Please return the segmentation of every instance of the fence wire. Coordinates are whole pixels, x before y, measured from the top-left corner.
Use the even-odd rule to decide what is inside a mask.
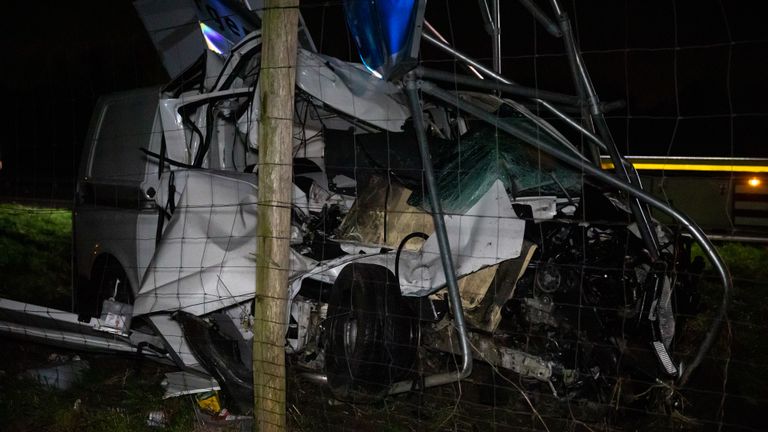
[[[722,289],[704,254],[673,220],[657,212],[661,259],[651,259],[627,208],[626,197],[531,145],[421,92],[421,101],[456,268],[474,363],[472,374],[464,380],[429,388],[429,376],[461,369],[461,352],[445,284],[414,126],[400,87],[365,81],[357,52],[346,26],[342,1],[302,1],[302,14],[319,53],[300,51],[293,137],[293,200],[285,203],[259,203],[258,193],[260,100],[258,96],[261,46],[253,34],[235,47],[237,57],[209,55],[170,82],[138,18],[117,18],[118,12],[132,13],[128,2],[103,15],[119,24],[68,38],[50,50],[42,35],[28,40],[23,62],[16,62],[9,79],[34,83],[14,89],[0,172],[0,273],[0,328],[20,338],[125,355],[139,354],[176,367],[182,389],[220,389],[221,402],[234,414],[252,415],[252,327],[263,324],[285,334],[288,429],[293,430],[700,430],[757,431],[766,429],[768,347],[761,336],[768,327],[762,292],[767,286],[765,243],[720,242],[717,247],[731,268],[735,289],[722,334],[685,387],[675,379],[690,364],[717,311]],[[745,4],[734,1],[564,2],[597,93],[604,102],[624,101],[605,116],[619,151],[633,156],[765,158],[764,60],[768,35]],[[765,237],[766,191],[761,175],[729,169],[707,173],[658,169],[640,172],[645,189],[693,217],[712,235]],[[519,2],[502,2],[502,75],[533,89],[575,94],[562,41],[549,35]],[[471,90],[456,81],[440,86],[543,139],[570,143],[585,154],[590,143],[557,117],[530,100]],[[476,2],[429,1],[425,20],[453,47],[490,66],[492,46]],[[289,264],[256,253],[256,236],[275,237],[257,230],[256,211],[264,204],[291,211],[291,223]],[[258,269],[277,268],[290,273],[284,297],[254,297]],[[420,65],[462,75],[474,73],[453,57],[423,43]],[[277,304],[285,316],[254,316],[257,303]],[[530,120],[535,115],[561,132],[559,138]],[[279,379],[282,360],[259,367]],[[195,22],[155,31],[178,31],[201,26]],[[197,394],[195,403],[200,424],[207,424]],[[196,381],[209,375],[217,382],[206,386]],[[553,17],[548,2],[535,3]],[[579,108],[567,112],[580,122]]]

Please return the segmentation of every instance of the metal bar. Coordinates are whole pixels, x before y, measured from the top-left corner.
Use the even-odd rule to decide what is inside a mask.
[[[515,84],[514,82],[503,77],[475,60],[456,50],[447,44],[426,33],[422,33],[422,38],[439,48],[455,56],[460,60],[474,67],[482,73],[499,81],[506,84]]]
[[[447,372],[428,376],[423,379],[423,387],[431,387],[458,381],[465,378],[471,374],[473,362],[455,271],[451,254],[449,241],[431,159],[429,151],[421,107],[418,97],[416,84],[413,77],[406,77],[405,90],[411,112],[419,146],[435,229],[439,245],[441,260],[446,279],[450,303],[454,317],[454,323],[458,336],[462,362],[459,371]],[[415,384],[412,380],[395,383],[390,389],[390,394],[400,393],[411,390]]]
[[[582,100],[588,100],[590,107],[590,116],[614,164],[614,169],[618,176],[637,186],[641,187],[632,177],[624,164],[602,113],[598,97],[584,65],[583,60],[577,47],[569,17],[560,8],[557,0],[552,0],[553,7],[559,12],[558,17],[569,62],[577,93]],[[636,198],[632,198],[629,203],[630,208],[637,223],[639,231],[649,253],[654,260],[658,258],[659,252],[658,240],[650,218],[648,209]],[[600,165],[599,153],[593,144],[592,158],[596,164]]]
[[[647,206],[643,205],[637,197],[629,199],[630,208],[637,223],[638,230],[652,259],[657,259],[659,255],[659,248],[655,230],[653,227]],[[600,113],[592,116],[603,141],[614,164],[614,170],[618,176],[625,178],[631,184],[641,189],[642,185],[639,182],[639,178],[633,178],[627,163],[621,157],[610,134],[607,124],[603,115]]]
[[[501,83],[511,85],[517,85],[514,81],[508,79],[494,72],[478,62],[443,42],[425,33],[424,32],[423,38],[437,47],[453,55],[460,60],[474,67],[485,75]],[[537,102],[542,103],[551,111],[560,117],[566,119],[570,119],[570,118],[555,107],[539,99],[533,99]],[[588,132],[587,130],[582,127],[576,128],[583,133]],[[590,133],[590,137],[594,139],[598,138]],[[571,124],[575,123],[571,120]]]
[[[478,62],[474,60],[445,43],[426,34],[422,34],[425,39],[439,48],[455,56],[459,59],[472,66],[474,66],[484,74],[502,84],[513,86],[518,86],[514,82],[492,71]],[[558,115],[564,118],[569,118],[552,105],[546,104],[548,108]],[[449,82],[453,82],[454,76],[450,75],[442,75],[438,71],[435,76],[447,77]],[[535,97],[533,100],[540,103],[545,102]],[[586,129],[579,128],[580,131],[587,132]],[[599,160],[595,164],[599,166]],[[591,137],[597,138],[590,134]],[[484,86],[487,84],[479,84]],[[419,69],[423,71],[425,69]]]
[[[760,172],[768,172],[768,159],[764,158],[734,157],[710,157],[688,156],[624,156],[624,159],[629,161],[639,169],[676,170],[707,171],[715,171]],[[612,162],[610,158],[602,157],[601,162],[604,167],[609,164],[612,168]]]
[[[441,89],[433,84],[422,81],[421,86],[422,91],[442,101],[468,113],[518,138],[535,146],[546,153],[635,197],[667,214],[678,221],[697,241],[719,274],[723,287],[723,296],[719,311],[715,318],[709,331],[702,342],[693,361],[684,371],[680,379],[680,385],[684,385],[701,362],[713,344],[726,313],[733,285],[729,271],[706,234],[690,218],[671,207],[666,203],[632,184],[613,176],[590,164],[586,164],[580,159],[570,155],[532,135],[466,101],[461,101],[454,95]]]
[[[448,44],[448,41],[431,25],[428,21],[424,20],[424,26],[431,32],[441,41],[445,44]],[[472,73],[480,79],[483,80],[483,75],[478,72],[473,66],[467,64],[463,65],[468,68]],[[481,2],[484,0],[480,0]]]
[[[551,0],[556,11],[562,34],[572,78],[577,95],[581,100],[586,102],[588,97],[587,92],[580,78],[578,63],[578,58],[575,54],[575,51],[568,48],[575,45],[570,23],[568,16],[561,12],[558,4],[556,0]],[[594,125],[586,106],[582,106],[581,112],[582,122],[585,127],[584,130],[588,127],[594,131]],[[599,151],[594,145],[590,145],[590,154],[595,164],[599,164]]]
[[[460,75],[438,70],[421,67],[417,67],[416,74],[420,77],[445,82],[464,85],[482,89],[496,91],[513,95],[536,99],[543,99],[557,103],[580,106],[581,102],[577,96],[569,95],[527,87],[516,84],[508,84],[499,82],[495,80],[484,80],[465,75]]]
[[[309,382],[316,385],[324,386],[328,384],[328,380],[327,375],[319,373],[311,372],[303,372],[299,374],[299,378]]]
[[[583,60],[580,56],[574,36],[570,20],[567,14],[562,13],[558,18],[563,36],[566,52],[577,92],[582,99],[588,99],[593,110],[591,114],[597,114],[600,110],[596,110],[599,106],[599,102],[591,82],[585,74],[585,68],[583,64]],[[556,4],[556,0],[552,1]]]
[[[598,146],[602,149],[607,151],[606,145],[596,136],[581,125],[579,124],[570,117],[566,115],[550,104],[546,101],[538,98],[537,102],[569,125],[576,129]]]
[[[744,243],[759,243],[768,244],[768,236],[760,236],[740,235],[718,234],[709,234],[707,235],[710,240],[719,241],[746,242]]]
[[[487,32],[489,36],[493,36],[494,32],[494,24],[492,14],[487,2],[487,0],[478,0],[478,5],[480,9],[486,32]]]
[[[630,206],[634,216],[637,221],[640,233],[651,255],[655,259],[658,255],[658,243],[655,236],[655,232],[651,229],[647,212],[636,200],[630,200]],[[475,67],[487,76],[505,84],[516,84],[512,81],[507,79],[453,48],[429,35],[424,33],[423,38],[434,45],[455,56],[459,59]],[[611,155],[618,173],[624,172],[624,179],[631,180],[614,144],[606,127],[600,129],[604,144]],[[591,146],[593,161],[596,166],[600,167],[599,153],[596,146]],[[563,33],[567,42],[572,39],[572,34],[567,30],[571,26],[567,23]],[[575,84],[580,93],[585,94],[579,99],[583,100],[587,97],[585,89],[580,86],[578,79]],[[578,78],[578,69],[578,61],[573,71],[574,79]],[[569,45],[574,49],[568,50],[572,54],[576,54],[574,45]],[[595,105],[599,110],[599,102],[595,100]],[[549,110],[556,110],[551,105]],[[574,55],[575,60],[581,57]],[[587,131],[583,127],[579,131]]]
[[[768,158],[738,157],[719,157],[697,156],[625,156],[626,159],[636,161],[646,160],[661,161],[672,161],[689,163],[705,162],[713,164],[732,165],[757,164],[768,165]]]
[[[500,0],[494,0],[493,5],[493,22],[494,32],[492,36],[492,46],[493,66],[495,73],[501,74],[501,29],[500,6]]]
[[[542,26],[545,30],[553,36],[558,38],[562,37],[562,33],[558,26],[531,0],[518,0],[534,17]]]
[[[550,135],[554,139],[570,150],[579,157],[585,160],[589,161],[580,151],[576,146],[575,146],[555,128],[552,125],[542,118],[537,116],[521,104],[510,99],[501,99],[504,104],[509,106],[516,110],[519,113],[532,122],[538,127],[542,129]]]
[[[551,0],[551,3],[555,13],[558,16],[562,15],[562,10],[560,7],[559,3],[555,0]]]
[[[18,337],[71,348],[129,352],[135,352],[136,348],[128,338],[118,335],[97,330],[100,321],[92,317],[87,323],[79,321],[77,314],[47,307],[0,298],[0,334],[10,334]]]

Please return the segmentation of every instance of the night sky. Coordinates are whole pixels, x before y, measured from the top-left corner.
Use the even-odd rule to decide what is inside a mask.
[[[609,114],[609,125],[619,146],[630,155],[696,155],[768,157],[764,143],[768,137],[768,27],[764,23],[763,1],[727,0],[563,0],[576,26],[578,38],[601,101],[626,100],[627,108]],[[92,107],[100,94],[163,83],[168,79],[145,31],[129,0],[81,0],[73,2],[38,2],[8,1],[3,3],[7,27],[1,83],[6,104],[1,145],[4,167],[0,174],[0,196],[32,196],[36,198],[69,198]],[[548,35],[516,1],[506,0],[502,2],[503,73],[518,83],[568,93],[574,93],[561,41]],[[457,48],[490,64],[490,39],[484,32],[480,13],[475,0],[428,0],[426,18]],[[321,52],[348,60],[358,59],[348,36],[339,1],[302,0],[304,17]],[[454,60],[424,44],[423,59],[428,66],[454,70]]]

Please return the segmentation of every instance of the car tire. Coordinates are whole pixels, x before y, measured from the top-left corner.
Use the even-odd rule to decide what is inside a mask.
[[[393,274],[386,268],[376,265],[352,263],[343,268],[333,286],[329,302],[326,332],[325,369],[331,391],[336,399],[361,403],[374,402],[384,397],[392,384],[407,377],[412,372],[418,341],[418,324],[413,313],[403,301],[399,286]]]

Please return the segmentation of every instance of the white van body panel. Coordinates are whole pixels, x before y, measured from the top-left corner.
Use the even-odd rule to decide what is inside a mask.
[[[257,190],[254,175],[215,172],[206,170],[180,170],[175,172],[178,197],[176,211],[169,221],[142,284],[133,309],[135,316],[159,312],[181,310],[197,315],[202,315],[252,299],[255,295],[256,268],[261,265],[277,265],[272,261],[256,258]],[[502,184],[498,181],[489,191],[467,214],[447,217],[445,223],[452,234],[451,243],[458,276],[463,276],[505,260],[520,256],[525,222],[517,218]],[[400,284],[403,294],[409,296],[423,296],[446,284],[436,239],[432,236],[418,252],[403,251],[400,273]],[[311,278],[332,284],[342,268],[351,262],[375,264],[386,267],[394,272],[395,252],[364,255],[349,255],[321,263],[312,260],[291,249],[290,259],[291,299],[296,295],[303,279]],[[167,199],[158,193],[159,202]]]
[[[134,294],[139,285],[143,270],[139,263],[146,254],[152,252],[142,245],[146,241],[154,245],[154,233],[137,235],[137,225],[140,218],[146,216],[156,218],[157,213],[142,187],[148,171],[152,170],[153,162],[142,153],[140,149],[156,147],[160,137],[157,133],[159,122],[157,114],[159,88],[149,88],[103,97],[97,104],[88,138],[78,179],[76,204],[73,218],[75,234],[74,243],[77,272],[82,278],[89,279],[95,261],[101,256],[110,255],[117,259],[125,271]]]

